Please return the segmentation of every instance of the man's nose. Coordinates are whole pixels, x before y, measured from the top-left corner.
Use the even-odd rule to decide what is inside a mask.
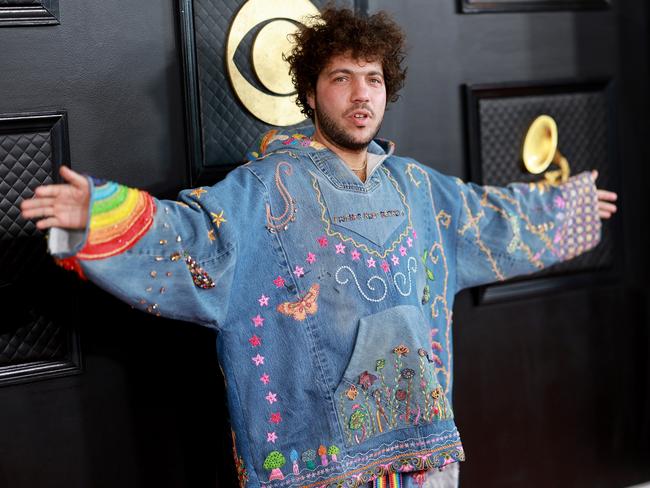
[[[351,96],[352,102],[359,103],[365,102],[369,101],[369,90],[364,78],[355,78],[352,87],[352,91]]]

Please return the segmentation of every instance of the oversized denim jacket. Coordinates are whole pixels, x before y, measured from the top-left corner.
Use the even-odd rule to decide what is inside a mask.
[[[144,312],[200,323],[216,331],[216,349],[225,378],[236,453],[234,458],[242,487],[355,487],[389,473],[427,470],[465,459],[451,404],[452,372],[452,308],[455,294],[462,289],[536,271],[595,247],[600,237],[596,190],[588,174],[580,174],[557,188],[542,184],[515,184],[502,188],[469,184],[441,174],[410,159],[394,156],[392,143],[374,140],[368,151],[382,161],[363,184],[333,153],[301,134],[270,132],[261,141],[259,158],[240,167],[214,186],[182,191],[177,201],[157,200],[145,192],[106,182],[92,181],[91,217],[85,235],[52,231],[50,249],[67,266]]]

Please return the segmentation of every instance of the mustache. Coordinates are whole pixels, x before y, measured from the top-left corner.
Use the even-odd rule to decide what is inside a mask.
[[[374,112],[367,103],[359,103],[361,104],[356,104],[344,113],[344,117],[346,117],[358,110],[365,110],[369,112],[372,118],[373,117],[374,119],[375,114]]]

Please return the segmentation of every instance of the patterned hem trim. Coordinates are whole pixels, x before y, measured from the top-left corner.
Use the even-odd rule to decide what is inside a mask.
[[[77,254],[77,258],[83,260],[93,260],[107,258],[121,253],[133,247],[146,232],[151,228],[156,208],[153,198],[146,192],[121,186],[112,182],[107,182],[95,187],[92,204],[90,226],[87,243],[81,251]]]

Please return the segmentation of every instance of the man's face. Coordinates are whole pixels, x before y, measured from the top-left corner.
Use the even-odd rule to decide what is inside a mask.
[[[307,98],[309,104],[315,113],[316,132],[333,144],[341,148],[356,151],[364,149],[378,133],[384,114],[386,103],[386,92],[381,63],[355,59],[346,54],[333,56],[321,72],[317,81],[315,94],[309,94]]]

